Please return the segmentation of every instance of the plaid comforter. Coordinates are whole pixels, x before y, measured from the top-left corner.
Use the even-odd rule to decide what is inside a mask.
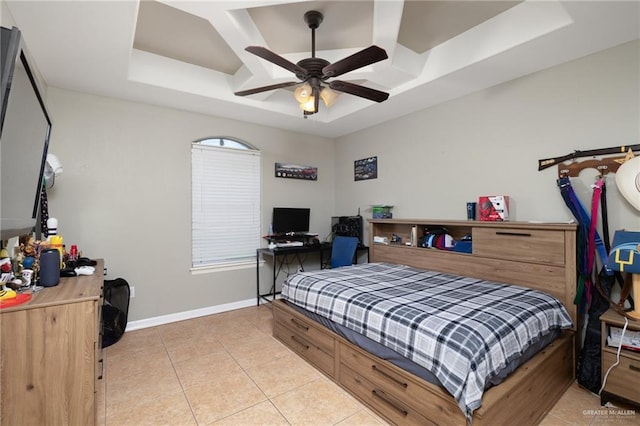
[[[573,326],[570,317],[561,303],[551,295],[526,288],[413,268],[408,266],[379,263],[368,263],[350,267],[302,273],[290,276],[283,284],[282,296],[285,300],[325,317],[388,347],[432,372],[455,398],[459,406],[468,417],[481,405],[483,391],[490,378],[512,360],[519,357],[528,346],[550,330]]]

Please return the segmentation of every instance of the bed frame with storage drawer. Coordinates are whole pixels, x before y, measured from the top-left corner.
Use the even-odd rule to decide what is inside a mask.
[[[573,304],[576,284],[576,226],[569,224],[538,224],[507,222],[447,221],[411,219],[375,219],[369,221],[370,259],[374,262],[400,263],[420,268],[525,286],[553,294],[564,304],[576,325],[576,310]],[[367,352],[302,314],[282,300],[274,302],[274,336],[392,424],[424,424],[457,425],[464,424],[466,419],[453,397],[444,390]],[[566,332],[514,372],[501,383],[485,392],[482,406],[474,412],[473,425],[517,424],[524,425],[538,424],[575,379],[575,329]],[[473,253],[461,253],[395,244],[374,244],[373,236],[387,237],[390,242],[394,233],[409,242],[413,227],[418,227],[418,236],[431,227],[444,227],[456,239],[471,233],[473,241]]]

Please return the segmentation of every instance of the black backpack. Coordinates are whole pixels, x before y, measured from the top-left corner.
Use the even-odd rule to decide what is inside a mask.
[[[104,303],[102,309],[103,335],[102,338],[102,348],[108,347],[120,340],[124,333],[126,328],[128,314],[130,294],[130,288],[128,282],[122,278],[116,278],[115,280],[104,280]]]

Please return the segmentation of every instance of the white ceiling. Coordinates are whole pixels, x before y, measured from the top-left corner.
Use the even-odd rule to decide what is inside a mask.
[[[478,90],[639,38],[640,5],[639,1],[410,1],[388,0],[338,1],[188,1],[184,0],[134,1],[20,1],[5,1],[15,23],[19,27],[47,85],[219,116],[328,137],[341,136]],[[380,104],[342,93],[335,104],[306,119],[287,88],[244,97],[234,96],[235,91],[295,80],[289,72],[243,50],[248,45],[264,46],[293,62],[310,57],[311,33],[302,18],[307,10],[321,10],[325,19],[316,32],[317,56],[332,62],[374,44],[386,49],[389,59],[344,75],[339,78],[391,93],[388,100]]]

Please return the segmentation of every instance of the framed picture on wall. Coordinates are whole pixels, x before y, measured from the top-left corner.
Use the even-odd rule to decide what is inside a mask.
[[[354,180],[356,181],[373,179],[377,179],[377,156],[367,158],[354,161]]]
[[[300,179],[307,180],[317,180],[317,168],[315,167],[300,165],[284,163],[275,163],[275,177],[280,178]]]

